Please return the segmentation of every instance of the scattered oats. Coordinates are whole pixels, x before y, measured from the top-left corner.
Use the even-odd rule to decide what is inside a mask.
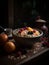
[[[30,50],[30,52],[33,52],[33,50]]]
[[[30,57],[30,55],[26,56],[29,57]]]
[[[41,49],[39,48],[35,48],[36,51],[39,51]]]
[[[14,56],[10,56],[11,61],[13,58],[14,60]]]
[[[34,50],[33,54],[34,52],[34,54],[38,52],[35,50]]]
[[[8,55],[8,59],[12,58],[10,57],[12,56]]]
[[[26,58],[26,55],[22,55],[21,58],[22,59]]]
[[[17,59],[20,59],[18,56]]]
[[[13,59],[16,60],[16,58]]]
[[[44,49],[44,47],[41,48]]]
[[[27,53],[31,52],[29,51],[31,50],[27,50]]]

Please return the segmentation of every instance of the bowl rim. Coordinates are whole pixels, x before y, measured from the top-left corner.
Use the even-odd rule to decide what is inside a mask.
[[[17,32],[15,31],[22,28],[16,28],[18,29],[14,29],[12,32],[12,36],[13,35],[20,38],[38,38],[42,36],[43,35],[43,31],[39,29],[35,28],[32,29],[36,29],[41,32],[39,36],[33,37],[24,37],[18,36],[13,32]]]

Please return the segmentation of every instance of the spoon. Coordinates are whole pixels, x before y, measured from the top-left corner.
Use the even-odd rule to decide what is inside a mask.
[[[13,31],[12,30],[11,28],[3,28],[1,25],[0,27],[0,33],[4,32],[5,33],[9,34]]]
[[[10,39],[12,38],[12,29],[10,28],[3,28],[1,25],[0,28],[0,34],[4,32],[6,34],[7,34]]]
[[[0,33],[5,32],[6,32],[6,29],[1,26],[0,27]]]

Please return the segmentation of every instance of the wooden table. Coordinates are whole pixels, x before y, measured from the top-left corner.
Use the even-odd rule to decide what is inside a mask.
[[[30,54],[26,54],[23,59],[23,56],[21,60],[18,56],[16,59],[15,55],[17,54],[12,54],[1,56],[0,57],[0,65],[21,65],[37,57],[37,58],[41,55],[48,51],[49,51],[49,48],[45,47],[41,47],[43,48],[37,52],[33,53],[31,50]]]

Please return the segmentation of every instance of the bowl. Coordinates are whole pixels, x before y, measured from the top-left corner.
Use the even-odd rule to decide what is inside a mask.
[[[34,43],[39,42],[41,37],[43,36],[43,31],[38,29],[37,29],[40,33],[40,35],[35,37],[22,37],[17,35],[17,32],[20,28],[13,30],[12,34],[14,39],[18,45],[24,48],[28,48],[32,47]]]

